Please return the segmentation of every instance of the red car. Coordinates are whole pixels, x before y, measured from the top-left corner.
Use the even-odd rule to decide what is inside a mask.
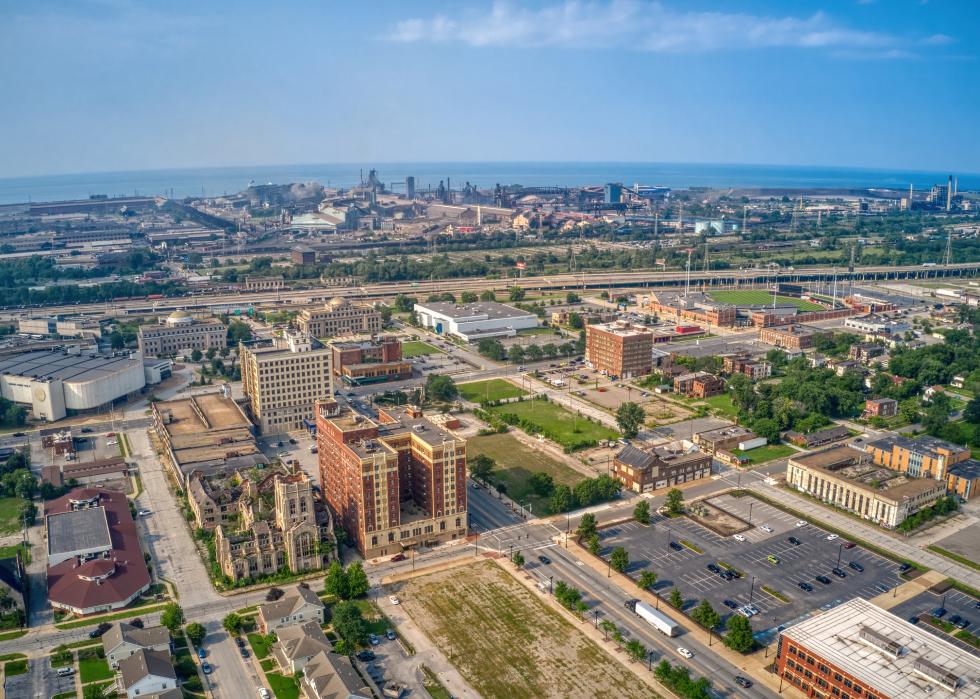
[[[403,554],[397,554],[390,559],[393,562],[403,561],[406,560],[406,556]]]
[[[855,544],[852,542],[845,542],[842,546],[846,549],[851,549],[855,547]]]

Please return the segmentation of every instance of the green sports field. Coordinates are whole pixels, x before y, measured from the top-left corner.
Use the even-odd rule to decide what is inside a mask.
[[[723,291],[712,291],[707,293],[711,298],[720,303],[728,303],[736,305],[762,305],[771,304],[773,299],[772,293],[762,290],[727,290]],[[776,295],[777,305],[794,305],[803,311],[817,311],[828,310],[824,306],[811,302],[792,297]]]

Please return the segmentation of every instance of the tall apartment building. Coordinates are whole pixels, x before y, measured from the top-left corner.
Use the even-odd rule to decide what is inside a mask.
[[[306,421],[313,422],[315,402],[333,397],[333,384],[330,348],[313,349],[311,337],[298,333],[289,333],[283,338],[277,338],[270,347],[241,347],[241,371],[244,391],[252,417],[262,434],[272,434],[302,428]]]
[[[318,406],[317,435],[321,484],[326,501],[364,558],[392,555],[417,545],[429,545],[465,537],[467,532],[466,441],[423,416],[417,408],[401,410],[386,408],[380,410],[377,422],[349,411],[336,415],[331,404]]]
[[[184,310],[177,310],[172,313],[158,327],[141,325],[138,332],[138,343],[140,351],[146,356],[168,356],[186,350],[199,350],[203,352],[213,348],[219,349],[227,345],[227,327],[217,319],[197,320]]]
[[[402,358],[402,344],[396,337],[383,336],[364,340],[343,342],[331,342],[332,356],[332,366],[334,375],[347,385],[359,385],[411,378],[412,371],[411,364]]]
[[[586,361],[595,369],[606,374],[626,378],[648,375],[652,370],[653,332],[645,326],[631,324],[623,320],[610,323],[586,326]]]
[[[299,330],[313,337],[324,337],[347,334],[373,334],[381,331],[382,321],[380,313],[368,305],[353,303],[346,298],[335,297],[320,309],[303,309],[296,320]]]

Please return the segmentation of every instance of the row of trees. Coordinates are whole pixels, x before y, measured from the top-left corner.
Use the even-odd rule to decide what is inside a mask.
[[[578,343],[569,341],[561,344],[547,343],[542,345],[530,344],[526,346],[515,344],[507,348],[500,341],[495,339],[486,338],[479,341],[477,351],[483,356],[495,361],[507,361],[517,364],[525,362],[535,362],[544,359],[573,356],[580,351]]]

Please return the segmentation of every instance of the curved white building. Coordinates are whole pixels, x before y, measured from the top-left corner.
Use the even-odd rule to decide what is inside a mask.
[[[69,414],[94,410],[142,389],[146,384],[142,356],[138,353],[119,353],[112,357],[89,352],[71,353],[65,350],[46,350],[22,353],[0,358],[0,396],[17,403],[30,406],[35,418],[54,421],[64,418]]]

